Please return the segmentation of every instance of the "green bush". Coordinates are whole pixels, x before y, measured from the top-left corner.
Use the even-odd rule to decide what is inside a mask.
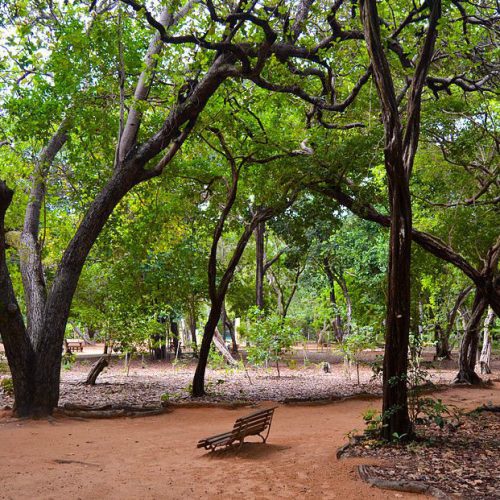
[[[267,316],[262,311],[257,308],[252,308],[247,315],[248,323],[248,327],[246,328],[245,335],[250,344],[247,349],[249,362],[254,365],[267,367],[271,364],[275,364],[279,375],[279,361],[291,348],[296,342],[300,341],[302,337],[300,332],[294,327],[288,319],[274,313]]]

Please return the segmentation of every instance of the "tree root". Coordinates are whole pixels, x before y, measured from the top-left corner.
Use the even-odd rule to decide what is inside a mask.
[[[123,417],[138,417],[158,415],[171,412],[171,408],[163,406],[128,406],[106,405],[98,407],[93,406],[70,404],[65,404],[64,406],[58,408],[58,413],[62,415],[75,418],[94,419],[101,419]]]
[[[468,371],[466,372],[462,370],[458,372],[455,378],[451,383],[454,385],[458,385],[462,384],[469,385],[478,385],[482,384],[483,380],[473,371]]]
[[[496,405],[497,406],[489,405],[482,405],[471,411],[469,414],[473,413],[484,412],[500,413],[500,406]]]
[[[372,467],[367,465],[360,465],[358,468],[358,473],[362,480],[378,488],[407,492],[426,494],[434,497],[435,498],[446,499],[450,498],[446,493],[439,489],[430,485],[428,485],[422,482],[401,480],[387,480],[376,477]]]

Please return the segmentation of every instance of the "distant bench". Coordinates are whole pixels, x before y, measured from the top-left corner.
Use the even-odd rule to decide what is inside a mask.
[[[237,419],[233,427],[232,431],[217,435],[212,436],[208,438],[200,440],[197,445],[197,448],[203,448],[214,451],[218,446],[231,446],[234,442],[239,441],[240,447],[243,443],[246,436],[257,435],[266,443],[270,430],[274,411],[276,407],[271,408],[257,411],[246,416]]]
[[[67,347],[71,353],[76,351],[83,352],[84,342],[82,339],[67,339]]]

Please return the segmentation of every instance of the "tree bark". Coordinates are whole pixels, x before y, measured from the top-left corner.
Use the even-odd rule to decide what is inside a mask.
[[[436,323],[434,326],[435,334],[436,350],[435,359],[442,359],[451,360],[451,351],[449,343],[449,337],[447,336],[445,331],[440,324]]]
[[[477,352],[479,340],[479,333],[482,318],[487,307],[487,301],[480,291],[476,291],[473,304],[472,310],[467,322],[466,328],[461,342],[459,354],[459,371],[454,380],[454,383],[458,383],[477,384],[481,383],[481,378],[475,373],[475,369],[477,358]]]
[[[346,320],[344,328],[344,336],[351,334],[352,316],[352,304],[348,288],[343,274],[339,272],[337,275],[337,282],[338,282],[345,300],[346,308]]]
[[[236,341],[235,333],[234,329],[234,325],[232,321],[228,316],[226,307],[224,301],[222,309],[222,322],[225,332],[226,328],[229,333],[231,340],[232,347],[231,348],[232,353],[235,354],[238,352],[238,347]],[[225,341],[225,335],[224,338]]]
[[[109,365],[109,361],[110,355],[102,355],[92,367],[87,377],[85,384],[88,385],[96,385],[96,380],[100,373]]]
[[[20,417],[29,416],[36,413],[33,407],[33,394],[35,386],[35,353],[27,332],[18,302],[16,298],[7,266],[6,253],[5,230],[4,224],[6,212],[12,201],[13,193],[4,182],[0,180],[0,331],[12,377],[15,395],[14,412]]]
[[[265,222],[260,222],[257,226],[255,230],[256,252],[256,305],[260,310],[264,309],[264,284],[265,268],[264,264],[265,260],[265,249],[264,245],[265,241]]]
[[[387,179],[390,211],[390,233],[388,295],[383,382],[383,421],[382,436],[389,441],[396,436],[410,438],[414,432],[409,418],[407,396],[407,375],[410,317],[410,278],[412,227],[411,199],[409,185],[414,159],[418,145],[420,128],[421,95],[433,54],[437,33],[437,25],[441,15],[441,0],[434,0],[427,2],[430,10],[428,31],[421,49],[412,82],[406,112],[406,126],[403,131],[390,67],[382,44],[376,0],[360,0],[360,10],[364,31],[364,36],[371,63],[373,75],[382,109],[382,119],[384,127],[384,156]]]
[[[189,327],[191,334],[191,339],[193,350],[194,356],[197,357],[198,355],[198,349],[196,333],[197,322],[196,319],[196,307],[194,299],[190,303],[189,320]]]
[[[326,256],[323,261],[325,273],[327,277],[329,285],[329,294],[330,304],[332,308],[334,315],[334,320],[333,322],[335,338],[340,342],[343,340],[344,334],[342,322],[342,318],[338,311],[338,309],[335,291],[335,279],[329,261]]]
[[[483,333],[483,343],[480,358],[481,373],[488,374],[492,373],[490,365],[492,345],[491,338],[491,334],[490,330],[494,323],[495,313],[490,307],[484,324]]]
[[[192,394],[195,397],[201,397],[205,395],[205,374],[211,343],[220,317],[221,307],[221,303],[216,302],[212,302],[209,316],[204,328],[204,332],[199,352],[199,356],[195,374],[193,379]]]
[[[34,344],[36,344],[40,335],[44,320],[44,311],[47,295],[39,238],[40,215],[45,196],[45,177],[56,156],[67,142],[70,125],[70,119],[66,117],[41,153],[31,176],[31,187],[30,198],[26,208],[23,229],[21,233],[19,253],[20,261],[20,270],[23,284],[26,307],[27,325],[28,334]]]
[[[180,339],[178,323],[176,320],[170,319],[170,328],[172,335],[173,340],[174,354],[176,358],[181,358],[182,356],[182,350],[180,344]]]

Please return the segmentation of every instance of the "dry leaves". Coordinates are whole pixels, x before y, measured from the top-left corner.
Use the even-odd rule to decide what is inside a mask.
[[[372,448],[360,443],[351,448],[343,456],[369,456],[386,460],[387,466],[370,468],[380,479],[418,481],[437,488],[450,495],[470,499],[489,499],[500,498],[500,417],[498,413],[485,411],[480,413],[462,417],[461,425],[456,431],[449,427],[442,430],[434,426],[419,427],[418,432],[421,437],[419,442],[403,446],[389,446]]]

